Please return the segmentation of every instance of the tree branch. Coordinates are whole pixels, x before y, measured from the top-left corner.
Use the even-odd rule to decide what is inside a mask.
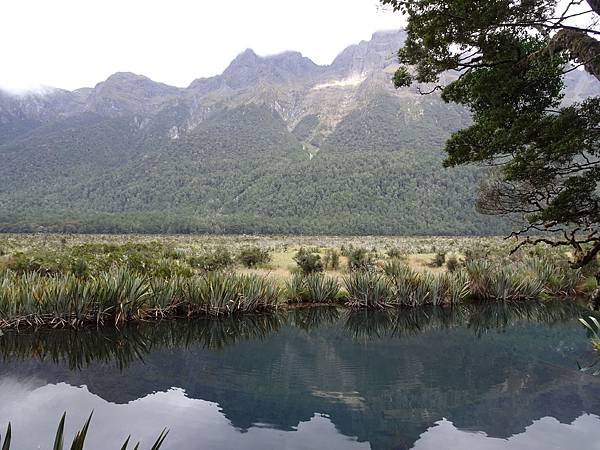
[[[549,55],[563,51],[568,51],[572,57],[584,64],[586,71],[600,80],[600,42],[583,32],[569,29],[563,29],[553,36],[548,46],[541,52]],[[533,56],[540,53],[536,52],[530,56]]]

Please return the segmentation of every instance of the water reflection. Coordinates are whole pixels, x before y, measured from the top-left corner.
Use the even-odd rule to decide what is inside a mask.
[[[93,394],[85,387],[76,387],[62,383],[53,385],[37,386],[35,382],[19,382],[13,379],[5,379],[0,382],[0,390],[3,400],[0,404],[0,417],[11,414],[13,422],[13,448],[22,449],[46,448],[56,432],[56,424],[48,421],[48,417],[55,418],[57,410],[69,410],[66,428],[69,436],[77,431],[78,420],[94,410],[93,429],[110,430],[110,433],[90,433],[87,443],[90,449],[118,449],[129,434],[142,443],[141,448],[150,448],[156,437],[156,431],[166,426],[177,432],[170,432],[166,449],[186,449],[201,436],[203,442],[197,448],[224,449],[298,449],[315,448],[342,449],[369,449],[368,444],[357,442],[356,438],[347,437],[337,432],[330,419],[323,415],[316,414],[308,420],[300,423],[294,430],[284,431],[274,429],[267,424],[257,424],[243,433],[233,427],[215,403],[187,397],[182,389],[170,389],[165,392],[156,392],[126,404],[117,404],[108,402]]]
[[[589,310],[577,303],[571,302],[550,301],[545,303],[523,302],[493,302],[476,305],[459,305],[447,308],[437,307],[353,311],[347,314],[346,326],[355,338],[362,338],[399,337],[418,334],[428,330],[441,329],[447,329],[466,326],[478,336],[493,330],[502,330],[519,323],[527,322],[532,323],[551,325],[561,323],[579,317],[583,314],[589,314]]]
[[[274,314],[249,315],[242,318],[228,318],[217,320],[171,321],[157,323],[131,324],[119,330],[111,327],[76,330],[48,330],[9,332],[0,339],[0,356],[6,361],[31,358],[57,363],[66,363],[70,369],[82,369],[94,361],[108,363],[113,362],[118,369],[122,370],[132,363],[144,359],[144,355],[161,348],[185,348],[198,345],[208,349],[217,350],[249,340],[262,339],[278,331],[284,325],[308,331],[325,328],[343,322],[343,328],[353,337],[359,340],[389,337],[398,338],[415,335],[432,330],[446,330],[456,327],[467,328],[478,336],[493,330],[503,330],[518,323],[559,324],[589,314],[589,310],[576,303],[556,301],[536,304],[532,302],[506,303],[492,303],[480,305],[463,305],[450,308],[434,307],[353,311],[332,307],[300,308]]]
[[[208,349],[218,350],[245,340],[254,339],[261,339],[277,331],[284,324],[285,315],[250,315],[239,319],[179,321],[166,321],[158,323],[133,324],[120,329],[114,327],[53,330],[43,329],[38,331],[8,332],[0,338],[0,354],[4,361],[33,358],[58,364],[66,363],[70,369],[81,369],[93,362],[113,363],[121,371],[135,361],[143,361],[145,355],[156,349],[165,348],[185,349],[191,346],[200,345]]]
[[[115,443],[131,432],[136,439],[152,439],[165,425],[172,429],[166,449],[210,448],[413,448],[451,448],[438,442],[458,442],[464,449],[491,448],[499,442],[506,448],[522,448],[524,442],[531,443],[539,422],[561,434],[567,424],[578,424],[571,432],[582,431],[576,443],[589,438],[592,448],[598,437],[580,427],[578,419],[600,414],[600,380],[578,371],[575,363],[591,355],[585,330],[575,321],[582,311],[571,304],[545,304],[536,309],[528,305],[494,305],[441,309],[422,309],[351,313],[334,308],[314,308],[239,320],[175,322],[129,326],[119,332],[113,329],[12,334],[0,338],[0,399],[0,423],[11,420],[23,430],[34,429],[37,433],[25,433],[28,445],[39,441],[39,435],[55,428],[61,410],[69,410],[75,428],[92,408],[96,410],[95,430],[114,429]],[[101,435],[94,434],[99,449],[111,448]],[[474,431],[486,441],[470,440]]]
[[[600,418],[595,415],[583,414],[571,423],[561,423],[553,417],[545,417],[535,421],[522,432],[505,439],[495,438],[482,433],[458,429],[448,420],[442,420],[422,434],[414,446],[414,450],[437,449],[457,450],[466,449],[492,450],[533,449],[586,449],[597,448],[600,441]]]

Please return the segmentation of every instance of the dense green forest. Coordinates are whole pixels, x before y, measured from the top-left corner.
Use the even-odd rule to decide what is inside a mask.
[[[427,99],[422,104],[427,120],[412,119],[391,97],[382,97],[346,117],[326,139],[312,159],[276,112],[257,106],[244,106],[219,112],[182,139],[173,140],[135,130],[132,117],[106,118],[92,114],[38,128],[25,137],[0,147],[4,163],[0,169],[0,230],[13,232],[46,231],[184,233],[195,232],[244,233],[416,234],[490,234],[506,232],[503,222],[480,215],[474,211],[474,191],[481,173],[475,168],[448,170],[442,169],[440,148],[451,129],[469,120],[464,111],[447,107],[438,99]],[[304,121],[305,134],[310,133],[310,121]]]

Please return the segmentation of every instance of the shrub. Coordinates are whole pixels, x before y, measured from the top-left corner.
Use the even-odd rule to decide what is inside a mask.
[[[327,249],[323,259],[324,269],[335,270],[339,269],[340,261],[340,254],[337,250],[333,249]]]
[[[455,272],[459,267],[459,262],[456,256],[455,255],[451,255],[446,261],[446,266],[449,272]]]
[[[253,268],[260,265],[270,262],[271,257],[268,251],[264,250],[259,247],[254,246],[244,248],[238,253],[237,259],[242,265],[248,268]]]
[[[175,277],[168,279],[164,279],[154,278],[149,281],[150,288],[149,306],[162,313],[169,309],[170,307],[175,306],[181,301],[181,287],[183,283],[183,279]]]
[[[446,260],[446,253],[444,252],[438,252],[435,254],[434,265],[436,267],[442,267],[444,264]]]
[[[466,269],[468,274],[471,293],[477,298],[482,299],[509,300],[534,299],[538,298],[544,291],[544,287],[543,280],[515,264],[503,265],[492,264],[488,261],[474,261],[467,264]]]
[[[237,285],[239,293],[239,300],[237,304],[237,309],[230,312],[243,312],[262,311],[276,307],[281,297],[281,291],[277,285],[267,278],[252,274],[237,276]]]
[[[413,306],[423,304],[426,302],[428,295],[423,282],[422,276],[401,262],[389,261],[383,269],[390,281],[393,297],[393,303],[400,305]]]
[[[413,270],[401,261],[397,260],[390,260],[385,265],[383,270],[390,283],[393,295],[393,304],[407,306],[419,306],[427,304],[439,305],[443,303],[456,303],[465,299],[469,293],[468,279],[464,273],[460,271],[453,274],[441,274],[437,275],[429,272],[421,273]]]
[[[62,261],[53,255],[49,255],[45,253],[32,255],[26,254],[22,252],[17,252],[9,258],[6,264],[6,268],[20,274],[34,272],[46,275],[57,274],[66,272]]]
[[[409,269],[405,262],[399,259],[394,258],[388,261],[384,264],[383,270],[387,277],[391,279],[400,276],[408,269]]]
[[[353,248],[348,251],[348,270],[351,271],[363,270],[368,270],[372,267],[373,263],[371,256],[367,250],[363,248]]]
[[[87,277],[90,272],[89,267],[85,260],[81,259],[74,259],[71,263],[70,269],[71,273],[77,277],[82,278]]]
[[[558,261],[554,261],[544,258],[528,258],[522,264],[523,276],[530,279],[535,279],[539,280],[543,287],[544,292],[550,296],[572,295],[576,294],[579,285],[583,279],[581,268],[577,270],[571,268],[565,263]]]
[[[394,259],[402,259],[405,255],[397,248],[390,248],[386,252],[389,258]]]
[[[299,250],[293,258],[305,276],[312,273],[321,272],[324,270],[320,255],[302,247]]]
[[[155,277],[165,279],[176,277],[190,277],[193,275],[193,271],[185,262],[177,260],[162,258],[152,264],[145,273],[150,277]]]
[[[205,251],[198,255],[191,257],[188,261],[191,267],[203,270],[207,272],[223,270],[233,265],[234,261],[228,249],[224,247],[217,247],[212,250]]]

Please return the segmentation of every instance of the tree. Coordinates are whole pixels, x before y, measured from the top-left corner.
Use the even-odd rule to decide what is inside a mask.
[[[512,234],[525,237],[519,245],[546,243],[553,246],[567,245],[573,248],[572,266],[579,269],[594,260],[600,250],[600,199],[598,185],[600,178],[600,100],[598,94],[578,103],[570,103],[562,95],[566,74],[583,67],[595,84],[600,78],[600,0],[380,0],[383,4],[403,13],[408,20],[406,44],[398,53],[401,66],[393,76],[396,87],[408,86],[415,82],[428,84],[427,94],[438,90],[445,101],[464,105],[472,111],[473,122],[471,126],[453,134],[446,144],[447,157],[443,165],[449,167],[471,163],[487,166],[488,178],[481,186],[478,207],[481,212],[491,214],[518,215],[523,218],[523,226]],[[554,233],[547,237],[540,233]]]

